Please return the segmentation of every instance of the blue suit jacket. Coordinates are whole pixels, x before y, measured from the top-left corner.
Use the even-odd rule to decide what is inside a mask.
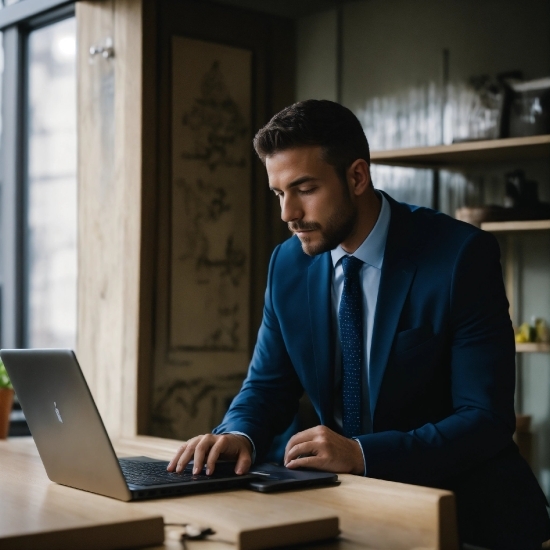
[[[515,344],[502,277],[498,244],[492,235],[429,209],[398,203],[386,195],[391,207],[391,218],[381,276],[372,340],[369,387],[373,433],[360,436],[369,477],[441,487],[510,450],[514,430]],[[215,434],[234,430],[246,433],[254,441],[259,459],[266,453],[274,435],[284,431],[295,415],[302,392],[306,390],[322,424],[339,431],[333,419],[334,358],[330,295],[332,268],[330,252],[313,257],[305,255],[298,239],[294,236],[275,249],[270,262],[263,319],[246,381]],[[535,480],[537,495],[537,504],[543,502]]]
[[[514,340],[503,284],[498,244],[491,235],[428,209],[399,204],[387,196],[392,210],[373,329],[369,385],[373,433],[359,438],[365,452],[368,476],[418,483],[430,483],[460,471],[475,462],[493,455],[510,444],[515,425],[513,398],[515,381]],[[322,424],[337,430],[333,417],[334,354],[331,321],[330,287],[333,268],[329,252],[313,257],[305,255],[297,238],[293,237],[275,249],[270,264],[263,319],[247,379],[218,431],[239,430],[251,436],[260,457],[266,452],[274,435],[285,430],[296,412],[302,390],[306,390]]]

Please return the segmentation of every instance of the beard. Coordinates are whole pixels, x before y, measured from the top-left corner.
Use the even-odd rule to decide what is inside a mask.
[[[353,231],[356,225],[357,217],[357,209],[350,199],[348,198],[340,208],[335,209],[328,219],[324,226],[316,222],[289,222],[288,227],[292,232],[317,230],[320,235],[320,240],[313,243],[307,234],[300,238],[303,251],[310,256],[314,256],[331,250],[335,248],[347,238]]]

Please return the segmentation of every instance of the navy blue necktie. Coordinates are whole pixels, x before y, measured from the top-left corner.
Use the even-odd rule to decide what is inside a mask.
[[[353,437],[361,434],[361,391],[363,347],[362,291],[359,273],[364,262],[353,256],[346,256],[341,260],[344,273],[344,286],[339,309],[339,319],[342,356],[342,376],[343,432],[346,437]]]

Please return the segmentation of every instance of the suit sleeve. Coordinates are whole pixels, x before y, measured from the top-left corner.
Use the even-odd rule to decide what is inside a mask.
[[[266,454],[275,435],[283,432],[289,425],[297,412],[300,397],[303,393],[303,389],[290,360],[273,305],[272,299],[273,295],[272,290],[276,262],[280,247],[276,247],[270,262],[262,323],[260,327],[248,374],[239,393],[233,401],[221,424],[212,432],[216,434],[231,432],[240,432],[247,435],[252,440],[258,462]]]
[[[431,485],[458,474],[492,457],[511,443],[515,425],[514,402],[515,376],[515,345],[502,276],[498,243],[491,234],[475,231],[464,243],[457,257],[453,270],[449,299],[450,315],[450,353],[452,414],[438,422],[427,424],[409,432],[389,431],[365,435],[358,438],[363,448],[368,476],[409,483]]]

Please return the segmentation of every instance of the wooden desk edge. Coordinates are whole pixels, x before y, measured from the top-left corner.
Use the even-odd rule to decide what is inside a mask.
[[[162,516],[153,516],[136,519],[132,519],[94,525],[78,526],[70,528],[28,533],[1,538],[2,548],[6,550],[42,550],[46,548],[55,548],[59,550],[72,550],[76,547],[80,550],[109,550],[115,548],[133,548],[159,546],[164,543],[164,520]]]

